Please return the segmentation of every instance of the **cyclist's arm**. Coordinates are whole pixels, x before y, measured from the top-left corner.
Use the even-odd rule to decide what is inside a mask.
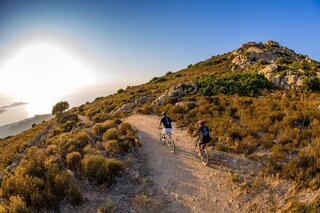
[[[199,127],[196,131],[193,131],[195,132],[191,135],[194,137],[198,135],[200,131]]]

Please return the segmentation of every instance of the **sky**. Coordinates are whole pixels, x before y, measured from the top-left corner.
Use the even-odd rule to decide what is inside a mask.
[[[176,71],[184,68],[189,65],[208,58],[214,55],[225,53],[237,48],[243,43],[249,41],[264,42],[268,40],[275,40],[299,53],[305,54],[316,60],[320,61],[320,0],[224,0],[164,0],[158,1],[144,0],[13,0],[0,0],[0,82],[6,82],[19,90],[13,77],[20,76],[20,72],[29,73],[28,69],[20,70],[25,64],[20,62],[26,60],[22,58],[30,54],[47,62],[65,54],[66,58],[61,58],[61,62],[77,63],[76,67],[69,66],[70,70],[77,70],[81,67],[79,72],[84,77],[73,81],[83,82],[88,79],[88,84],[78,85],[85,86],[88,90],[109,89],[142,83],[153,77],[162,75],[169,71]],[[67,73],[64,77],[70,79],[78,72],[61,69],[60,75]],[[0,84],[0,104],[4,96],[14,96],[1,90]],[[56,63],[54,67],[48,62],[48,67],[60,68]],[[70,90],[76,90],[77,86],[70,88],[64,88]],[[32,76],[37,73],[29,71]],[[21,66],[15,66],[19,62]],[[26,92],[34,92],[35,89]]]

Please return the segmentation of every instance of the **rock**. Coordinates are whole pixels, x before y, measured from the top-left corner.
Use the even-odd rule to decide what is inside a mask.
[[[64,123],[68,121],[70,121],[77,122],[78,120],[78,115],[74,114],[65,114],[67,115],[63,115],[59,120],[60,123]]]
[[[237,65],[232,66],[231,71],[234,72],[240,69],[240,66],[236,64]]]
[[[266,78],[271,81],[272,81],[272,77],[275,71],[277,71],[278,67],[276,64],[271,64],[267,66],[263,69],[259,71],[259,73],[264,75],[265,77]]]
[[[183,102],[179,102],[174,105],[178,106],[182,106],[191,105],[196,105],[196,101],[187,101]]]
[[[128,103],[124,105],[119,108],[121,111],[127,110],[134,107],[135,105],[135,103],[131,102],[129,103]]]
[[[142,104],[146,102],[149,98],[148,96],[145,96],[141,97],[136,100],[135,99],[135,104],[138,104],[136,105],[141,104]]]
[[[183,97],[189,93],[193,91],[197,91],[198,89],[197,85],[190,82],[191,83],[183,84],[180,83],[180,84],[172,86],[172,87],[160,95],[153,103],[153,104],[158,105],[163,105],[167,99],[173,98],[178,99],[179,99]]]
[[[305,58],[301,55],[297,55],[294,51],[282,46],[277,42],[273,41],[268,41],[264,44],[260,42],[258,45],[256,42],[248,42],[240,46],[240,48],[231,52],[234,56],[232,62],[235,66],[232,69],[233,72],[240,68],[238,67],[242,68],[248,65],[255,64],[259,61],[261,61],[265,63],[274,64],[278,58],[282,58],[284,57],[293,61],[299,61]]]
[[[265,45],[268,46],[275,46],[279,47],[281,45],[279,43],[271,40],[267,40],[269,41],[265,42]]]
[[[240,46],[240,48],[244,48],[253,47],[257,45],[257,43],[255,42],[250,41],[250,42],[245,43]]]
[[[276,86],[280,86],[281,80],[281,76],[280,75],[276,75],[271,78],[271,82],[273,82]]]
[[[125,104],[112,112],[112,114],[118,113],[122,111],[134,108],[136,105],[134,102],[130,102],[130,103]]]
[[[276,71],[277,71],[278,67],[276,64],[271,64],[267,66],[263,69],[259,71],[259,73],[264,75],[268,74],[273,73]]]
[[[298,86],[302,86],[304,82],[305,76],[299,76],[296,82],[297,87]]]
[[[288,75],[288,84],[292,85],[290,84],[296,84],[297,81],[299,77],[298,75]]]

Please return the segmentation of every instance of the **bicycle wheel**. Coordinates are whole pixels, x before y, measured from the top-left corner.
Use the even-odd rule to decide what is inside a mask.
[[[160,136],[160,141],[163,143],[161,144],[165,144],[166,138],[165,136],[161,131]]]
[[[175,151],[175,145],[174,141],[170,138],[167,139],[167,144],[171,153],[174,153]]]
[[[201,158],[203,165],[206,165],[207,166],[209,162],[209,158],[208,153],[206,149],[204,149],[201,153]]]

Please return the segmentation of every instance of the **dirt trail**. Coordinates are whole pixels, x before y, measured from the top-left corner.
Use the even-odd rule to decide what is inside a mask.
[[[161,212],[248,212],[239,200],[240,190],[231,183],[230,171],[242,172],[246,172],[250,171],[250,163],[245,160],[238,157],[229,156],[224,153],[210,151],[210,157],[214,160],[211,167],[203,166],[201,162],[194,155],[192,139],[187,135],[186,131],[174,127],[173,138],[176,144],[176,154],[171,154],[166,146],[162,145],[159,140],[159,132],[158,127],[160,118],[155,116],[134,115],[126,119],[138,132],[138,135],[142,142],[142,153],[147,161],[146,167],[150,170],[152,180],[156,189],[161,191],[168,196],[170,202]],[[224,166],[217,165],[222,163]]]

